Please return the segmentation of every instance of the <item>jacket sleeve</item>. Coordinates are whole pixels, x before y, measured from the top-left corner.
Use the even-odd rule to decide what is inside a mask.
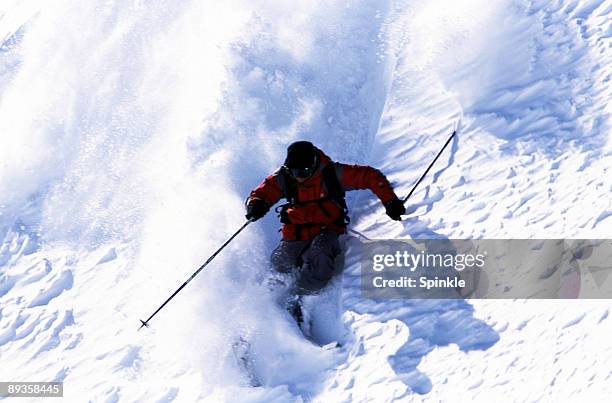
[[[387,178],[378,170],[370,166],[342,164],[337,164],[336,171],[341,183],[345,190],[366,189],[370,189],[381,201],[384,204],[391,200],[398,198]]]
[[[246,201],[247,206],[252,200],[257,199],[262,200],[268,204],[268,206],[272,206],[278,202],[281,198],[283,194],[280,187],[279,181],[277,177],[278,173],[275,173],[265,178],[263,182],[256,188],[250,192],[249,196]]]

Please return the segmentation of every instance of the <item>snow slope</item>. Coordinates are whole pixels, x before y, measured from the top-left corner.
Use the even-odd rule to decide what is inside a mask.
[[[373,301],[360,297],[357,237],[347,238],[342,327],[329,330],[345,343],[340,350],[323,351],[306,343],[259,283],[267,267],[267,256],[278,240],[276,217],[272,214],[252,225],[153,321],[151,330],[137,332],[138,319],[148,316],[243,221],[242,202],[249,190],[278,165],[289,142],[302,138],[311,139],[336,160],[372,164],[385,172],[402,195],[411,187],[455,126],[460,133],[409,203],[415,212],[402,223],[390,222],[375,197],[365,191],[350,194],[353,228],[371,238],[609,238],[611,225],[610,52],[610,1],[426,1],[282,2],[110,1],[4,2],[0,7],[0,205],[0,380],[64,380],[65,401],[279,401],[491,401],[574,401],[607,396],[612,392],[610,301]],[[246,334],[254,347],[254,366],[265,386],[251,389],[230,350],[237,336]]]

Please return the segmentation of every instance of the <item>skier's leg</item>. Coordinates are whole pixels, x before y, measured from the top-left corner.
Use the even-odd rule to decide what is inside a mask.
[[[304,321],[309,321],[308,329],[311,338],[319,344],[324,345],[334,342],[341,345],[346,335],[346,330],[342,317],[343,313],[342,298],[342,273],[344,266],[344,237],[340,234],[339,239],[341,251],[335,258],[335,266],[332,278],[322,290],[315,295],[302,297],[302,305]]]
[[[270,256],[270,262],[272,269],[268,277],[268,288],[272,291],[284,288],[293,287],[294,279],[295,270],[302,265],[302,261],[301,254],[308,245],[308,241],[291,241],[281,240]]]
[[[298,275],[297,284],[300,293],[307,294],[316,293],[326,286],[334,274],[335,268],[334,262],[336,257],[341,251],[337,233],[331,230],[327,230],[315,236],[310,245],[302,255],[303,263]]]
[[[301,266],[302,262],[302,254],[309,241],[293,241],[281,240],[279,244],[272,253],[270,259],[271,264],[275,271],[282,273],[290,273],[297,267]]]
[[[270,259],[272,268],[274,269],[269,278],[268,283],[270,290],[278,292],[277,299],[278,304],[288,311],[300,326],[302,319],[302,315],[299,297],[296,293],[295,288],[295,274],[297,270],[302,264],[302,254],[311,241],[290,241],[282,240],[272,253]]]

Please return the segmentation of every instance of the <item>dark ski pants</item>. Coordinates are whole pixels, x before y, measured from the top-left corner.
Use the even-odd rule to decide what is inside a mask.
[[[334,273],[335,268],[334,261],[341,251],[337,232],[330,230],[325,230],[311,240],[293,241],[282,240],[272,254],[271,259],[272,267],[279,273],[293,273],[296,279],[295,286],[295,293],[300,295],[316,293],[327,285]]]

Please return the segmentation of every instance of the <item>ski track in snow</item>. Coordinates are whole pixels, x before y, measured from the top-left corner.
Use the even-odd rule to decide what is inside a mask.
[[[408,203],[414,213],[401,223],[390,222],[373,194],[355,191],[349,195],[353,228],[372,238],[609,238],[611,218],[610,77],[610,1],[466,1],[459,5],[441,0],[337,3],[177,3],[159,0],[146,4],[94,1],[77,7],[61,2],[52,9],[33,2],[7,1],[0,8],[0,128],[2,145],[0,154],[0,380],[64,380],[66,401],[208,401],[212,402],[383,401],[485,401],[511,396],[513,401],[554,401],[599,398],[612,394],[608,364],[612,358],[608,301],[557,301],[366,300],[359,291],[359,239],[349,236],[342,286],[342,326],[321,337],[340,337],[344,347],[324,352],[306,342],[257,283],[266,269],[267,256],[277,241],[274,213],[250,228],[152,322],[152,328],[136,333],[138,317],[149,314],[240,224],[243,197],[281,162],[286,144],[305,135],[338,161],[373,164],[387,174],[400,195],[406,194],[455,127],[459,133]],[[252,340],[253,362],[264,387],[251,388],[231,355],[232,338],[246,335]]]

